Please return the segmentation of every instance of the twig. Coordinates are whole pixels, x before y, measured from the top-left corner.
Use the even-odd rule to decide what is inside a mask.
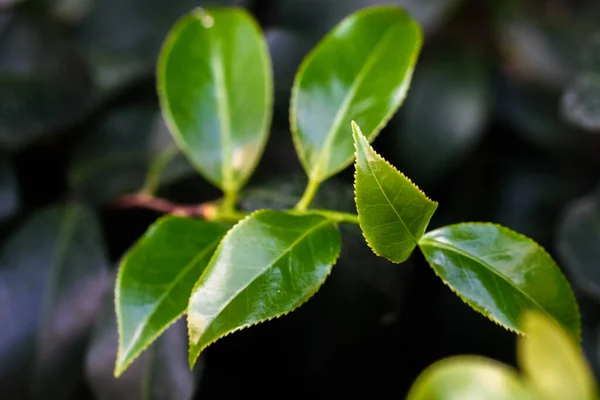
[[[145,208],[160,212],[178,216],[193,217],[199,217],[205,219],[211,219],[215,211],[215,206],[210,203],[206,203],[194,205],[183,205],[171,202],[165,199],[155,197],[148,194],[139,193],[137,194],[129,194],[118,197],[113,204],[119,208]]]

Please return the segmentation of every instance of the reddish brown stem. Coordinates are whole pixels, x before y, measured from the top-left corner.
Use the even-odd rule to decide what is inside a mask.
[[[128,194],[119,197],[115,200],[114,205],[120,208],[144,208],[179,216],[207,218],[214,209],[214,205],[210,204],[186,205],[176,204],[165,199],[159,198],[146,194]]]

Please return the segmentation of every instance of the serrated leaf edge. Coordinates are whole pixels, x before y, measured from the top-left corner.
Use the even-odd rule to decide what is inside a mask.
[[[358,213],[357,198],[357,181],[358,159],[358,141],[363,140],[367,143],[368,147],[378,159],[386,164],[394,171],[407,180],[424,198],[435,206],[434,211],[437,210],[439,203],[431,199],[409,178],[373,149],[368,140],[362,132],[358,124],[354,121],[351,122],[354,136],[355,158],[354,178],[353,186],[354,190],[354,202],[357,207],[357,212],[358,218],[361,228],[361,233],[367,244],[374,254],[380,257],[385,258],[392,263],[399,264],[405,261],[397,262],[389,259],[378,252],[374,247],[362,228],[362,219],[360,213]],[[414,246],[418,245],[418,238]],[[426,229],[428,224],[427,224],[425,228]]]
[[[473,221],[471,222],[464,222],[447,225],[425,233],[422,239],[435,232],[442,229],[451,228],[464,225],[477,225],[494,226],[500,230],[507,232],[526,242],[535,246],[544,254],[554,262],[559,276],[563,279],[569,288],[569,296],[575,306],[576,312],[577,331],[572,333],[575,334],[574,338],[581,344],[581,317],[578,303],[575,296],[571,285],[558,265],[552,256],[548,253],[544,247],[532,239],[522,234],[504,226],[496,223],[490,222]],[[479,310],[472,305],[440,276],[434,268],[431,268],[440,279],[446,285],[468,305],[473,309],[486,317],[498,325],[521,336],[526,336],[523,332],[511,328],[496,320],[484,311]],[[551,315],[548,315],[551,319],[560,325],[562,329],[566,329]],[[428,263],[431,266],[430,262],[426,255],[422,252]],[[542,309],[545,314],[548,313]]]
[[[118,306],[120,298],[120,292],[119,288],[124,268],[123,267],[127,260],[131,257],[131,253],[135,246],[135,244],[125,255],[122,259],[119,265],[114,291],[114,308],[117,319],[118,342],[117,355],[114,372],[114,378],[120,377],[135,360],[154,343],[163,333],[180,319],[186,312],[187,308],[176,316],[147,341],[147,343],[139,350],[135,352],[131,356],[127,358],[128,361],[119,366],[119,359],[123,357],[122,328],[122,317]],[[155,228],[169,220],[176,219],[188,219],[171,215],[165,215],[153,223],[148,229]],[[141,241],[146,235],[145,233],[137,242]]]
[[[304,169],[310,177],[310,168],[305,161],[300,155],[301,146],[297,128],[297,116],[294,110],[296,105],[298,95],[300,76],[303,75],[308,64],[312,61],[322,45],[325,41],[334,36],[335,30],[340,26],[357,17],[368,13],[381,11],[386,9],[403,12],[408,18],[409,23],[414,26],[417,38],[415,49],[409,62],[410,66],[407,70],[404,82],[400,87],[401,94],[398,98],[398,105],[392,108],[372,131],[368,141],[372,142],[393,117],[397,110],[402,106],[410,88],[414,71],[421,49],[423,41],[423,33],[420,26],[404,8],[397,6],[389,5],[375,5],[355,12],[347,16],[337,23],[317,44],[302,61],[295,75],[291,93],[289,112],[289,123],[293,144],[299,159]],[[328,175],[323,177],[321,181],[328,179],[343,170],[352,163],[352,155],[340,167],[334,170]]]
[[[191,351],[192,347],[190,343],[189,365],[191,369],[193,368],[198,358],[204,350],[219,340],[241,330],[276,319],[289,314],[303,305],[315,295],[326,282],[332,271],[334,266],[339,258],[341,251],[341,246],[340,246],[327,274],[320,285],[311,293],[301,299],[297,306],[285,312],[260,321],[242,325],[217,337],[213,340],[198,349],[197,353],[192,357]],[[217,254],[222,244],[229,236],[234,228],[238,225],[256,215],[265,211],[275,211],[283,213],[287,213],[285,211],[281,211],[268,209],[261,209],[253,212],[241,220],[230,229],[219,244],[213,254],[213,258]],[[204,275],[204,272],[196,283],[191,293],[194,293]],[[188,322],[188,342],[191,338],[191,334]],[[335,227],[339,234],[339,228],[329,220],[328,223]],[[208,264],[209,266],[212,261],[212,257]],[[318,215],[321,217],[327,220],[324,216]],[[188,302],[188,310],[190,305]],[[316,215],[318,214],[308,214],[311,215]]]

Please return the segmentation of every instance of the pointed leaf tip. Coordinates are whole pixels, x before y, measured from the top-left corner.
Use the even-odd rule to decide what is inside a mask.
[[[355,196],[360,225],[366,240],[369,245],[376,254],[396,263],[406,261],[423,235],[430,220],[437,207],[437,203],[431,200],[415,185],[411,181],[375,152],[357,124],[352,124],[356,149],[355,180]]]
[[[568,282],[550,255],[540,246],[532,240],[509,229],[492,223],[462,223],[445,227],[429,232],[420,239],[419,245],[426,259],[436,274],[460,297],[474,309],[509,330],[521,333],[520,318],[526,310],[533,309],[543,313],[552,318],[579,339],[581,334],[579,310],[574,294]]]
[[[238,330],[287,314],[307,301],[323,284],[340,252],[341,238],[338,229],[327,218],[317,215],[307,215],[299,216],[272,210],[262,210],[252,214],[233,227],[222,240],[205,272],[200,278],[192,292],[188,306],[189,360],[190,366],[194,365],[196,359],[205,348],[217,340]]]
[[[126,255],[122,262],[116,282],[115,299],[119,336],[118,354],[114,373],[116,377],[120,376],[138,356],[184,313],[194,284],[206,267],[220,241],[227,231],[227,227],[219,224],[193,219],[169,216],[160,219],[150,227],[144,235]]]
[[[353,140],[348,134],[349,124],[353,119],[361,123],[369,140],[373,140],[404,101],[421,46],[422,36],[419,26],[406,12],[398,7],[386,6],[374,6],[353,13],[338,24],[314,49],[303,61],[295,78],[291,100],[290,125],[296,150],[307,175],[314,181],[321,182],[337,173],[353,162]]]

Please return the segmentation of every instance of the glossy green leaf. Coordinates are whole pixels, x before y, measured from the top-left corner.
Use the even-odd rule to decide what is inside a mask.
[[[113,374],[118,345],[118,334],[117,323],[114,306],[114,297],[112,293],[105,298],[102,310],[90,339],[85,360],[85,375],[96,400],[187,400],[191,399],[196,389],[198,380],[196,375],[203,370],[201,362],[194,371],[190,370],[187,361],[187,334],[184,320],[180,320],[171,326],[142,354],[137,358],[119,378],[115,378]]]
[[[355,197],[360,225],[366,240],[375,253],[396,263],[404,262],[410,255],[423,235],[430,220],[437,207],[437,203],[427,198],[425,194],[406,177],[375,152],[357,125],[353,122],[352,127],[356,150],[355,179]]]
[[[116,196],[130,192],[138,191],[143,188],[153,192],[161,185],[172,183],[194,172],[194,169],[177,147],[164,123],[160,114],[155,107],[131,106],[109,113],[75,149],[71,158],[68,173],[70,188],[88,203],[99,204],[113,201]]]
[[[177,19],[197,6],[218,5],[227,6],[238,4],[243,0],[130,0],[45,0],[55,11],[57,2],[74,2],[78,8],[85,7],[82,3],[92,2],[90,10],[85,10],[76,33],[76,40],[91,70],[97,90],[103,97],[119,91],[143,78],[150,78],[154,72],[162,42]]]
[[[0,388],[0,398],[5,399],[64,399],[72,397],[81,372],[81,360],[84,354],[88,330],[93,324],[109,286],[108,265],[99,224],[94,215],[89,209],[73,204],[49,208],[33,215],[9,237],[2,250],[0,257],[0,292],[2,296],[0,312],[0,375],[3,379]]]
[[[145,349],[170,325],[183,314],[188,304],[189,297],[194,285],[203,272],[219,243],[227,231],[227,227],[218,224],[192,219],[173,217],[166,217],[153,224],[144,235],[125,257],[121,265],[115,289],[117,318],[119,327],[119,348],[115,370],[115,376],[119,376],[136,357]]]
[[[341,240],[339,230],[325,218],[317,215],[297,216],[274,210],[263,210],[252,214],[232,228],[220,244],[205,272],[197,283],[191,295],[188,311],[188,325],[190,344],[189,362],[192,366],[202,350],[215,341],[232,332],[288,313],[306,302],[323,284],[340,252]]]
[[[545,315],[538,312],[531,311],[524,314],[521,327],[526,336],[518,341],[518,355],[520,367],[531,383],[546,400],[561,400],[565,399],[580,400],[596,400],[596,384],[595,379],[581,350],[573,337]]]
[[[181,148],[196,167],[208,180],[225,191],[237,191],[246,181],[254,169],[264,148],[270,125],[273,92],[271,64],[266,43],[258,25],[249,13],[240,8],[215,8],[207,10],[199,9],[181,19],[167,37],[159,61],[157,76],[159,96],[166,122]]]
[[[349,122],[354,120],[363,127],[369,140],[373,140],[401,104],[407,92],[422,40],[422,33],[417,23],[404,11],[397,7],[370,7],[351,15],[336,26],[304,60],[297,74],[292,94],[290,122],[295,145],[302,164],[311,181],[320,182],[340,171],[352,162],[354,152]]]
[[[600,300],[600,268],[598,268],[600,261],[600,195],[581,198],[574,201],[568,205],[561,216],[557,232],[556,242],[559,255],[575,285]]]
[[[579,339],[581,331],[578,307],[571,288],[569,284],[554,261],[543,248],[530,239],[502,226],[489,223],[464,223],[440,228],[424,235],[419,242],[420,248],[436,274],[458,295],[474,309],[509,330],[521,333],[520,320],[524,311],[532,309],[542,312],[553,318]]]
[[[485,358],[473,356],[455,356],[437,362],[426,369],[417,379],[410,390],[407,400],[465,400],[469,399],[486,400],[530,400],[539,399],[521,380],[516,371],[504,364]]]

